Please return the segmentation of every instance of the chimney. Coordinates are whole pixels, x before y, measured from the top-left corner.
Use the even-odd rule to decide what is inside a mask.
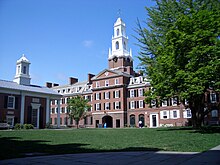
[[[60,85],[56,83],[53,83],[53,87],[56,87]]]
[[[48,82],[46,82],[46,87],[51,88],[52,88],[52,83]]]
[[[95,75],[88,73],[88,81],[90,85],[92,83],[91,80]]]
[[[78,82],[78,79],[76,78],[70,77],[69,79],[69,83],[70,85],[74,84]]]

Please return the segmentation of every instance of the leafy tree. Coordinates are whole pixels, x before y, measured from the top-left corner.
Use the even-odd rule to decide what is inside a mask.
[[[151,100],[156,98],[160,100],[174,96],[179,96],[182,100],[187,99],[189,103],[189,107],[192,112],[192,121],[194,127],[201,127],[205,115],[211,110],[205,107],[207,107],[205,100],[205,93],[211,89],[219,92],[220,86],[220,4],[219,0],[156,0],[156,4],[154,7],[146,8],[149,18],[147,24],[148,28],[143,28],[138,20],[138,27],[137,31],[139,35],[138,40],[140,44],[141,50],[139,57],[142,66],[146,74],[149,79],[154,90],[148,91],[146,94],[146,101],[149,102]]]
[[[74,97],[68,100],[68,111],[69,111],[68,113],[69,117],[72,121],[73,118],[76,122],[77,128],[78,129],[79,122],[82,118],[87,110],[90,106],[89,104],[88,106],[88,100],[86,100],[82,97],[80,96],[76,96],[78,97]]]

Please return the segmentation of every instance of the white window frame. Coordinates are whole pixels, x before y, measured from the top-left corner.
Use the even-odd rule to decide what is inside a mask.
[[[116,110],[120,109],[119,104],[120,104],[119,101],[116,101],[115,104],[115,108]]]
[[[105,104],[105,110],[110,110],[110,104],[111,103],[107,102]]]
[[[166,107],[168,104],[168,100],[167,99],[163,99],[162,102],[162,107]]]
[[[167,110],[162,110],[164,111],[160,111],[160,118],[162,119],[166,119],[164,120],[169,119],[169,111]],[[166,116],[166,117],[165,118],[165,116]]]
[[[105,80],[105,87],[108,87],[109,85],[109,80]]]
[[[138,90],[138,96],[143,96],[143,89],[141,88],[139,89]]]
[[[144,102],[143,100],[139,100],[139,108],[143,108]]]
[[[211,112],[211,117],[218,117],[218,110],[217,109],[213,109]]]
[[[156,99],[152,99],[154,100],[151,100],[151,107],[156,107]]]
[[[172,119],[176,119],[180,118],[179,110],[171,110],[170,113],[170,118]],[[176,116],[174,116],[174,112],[176,112]]]
[[[100,82],[98,80],[96,83],[96,88],[100,87]]]
[[[130,103],[130,107],[131,109],[135,109],[135,101],[131,101]]]
[[[110,92],[108,91],[109,92],[105,92],[105,99],[110,99],[109,95],[110,97]]]
[[[178,97],[177,99],[177,97],[173,97],[172,100],[172,106],[177,106]]]
[[[115,93],[115,98],[119,98],[119,90],[116,90]]]
[[[101,110],[100,105],[100,103],[96,103],[95,106],[96,104],[96,111],[100,111]]]
[[[135,94],[134,89],[131,89],[130,92],[130,96],[131,98],[135,97]]]
[[[115,85],[119,85],[119,78],[116,78],[115,81]]]
[[[6,116],[7,124],[11,125],[9,126],[14,126],[14,116]],[[10,119],[11,123],[9,121]]]
[[[216,103],[217,101],[216,93],[212,92],[211,94],[210,92],[210,102],[212,103]]]
[[[7,105],[7,109],[15,109],[15,96],[8,96]],[[13,100],[10,100],[11,99]],[[11,104],[13,105],[10,105]]]
[[[100,94],[99,96],[100,93],[96,93],[96,100],[100,100],[100,96],[99,98]]]
[[[183,117],[186,118],[191,118],[192,116],[191,111],[188,107],[188,109],[185,109],[183,112]]]

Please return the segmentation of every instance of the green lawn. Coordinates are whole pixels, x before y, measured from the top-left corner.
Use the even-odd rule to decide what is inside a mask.
[[[5,159],[26,156],[31,153],[38,154],[54,154],[75,153],[90,152],[123,151],[144,151],[151,150],[155,151],[160,150],[172,151],[199,152],[205,151],[220,144],[220,132],[218,127],[217,131],[211,132],[201,133],[188,128],[186,129],[174,128],[146,129],[148,128],[140,129],[133,128],[123,129],[83,129],[75,130],[77,129],[65,130],[30,130],[0,131],[0,159]]]

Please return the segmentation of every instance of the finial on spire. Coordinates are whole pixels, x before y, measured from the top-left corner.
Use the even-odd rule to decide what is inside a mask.
[[[119,9],[117,13],[119,18],[120,16],[121,18],[121,9]]]

